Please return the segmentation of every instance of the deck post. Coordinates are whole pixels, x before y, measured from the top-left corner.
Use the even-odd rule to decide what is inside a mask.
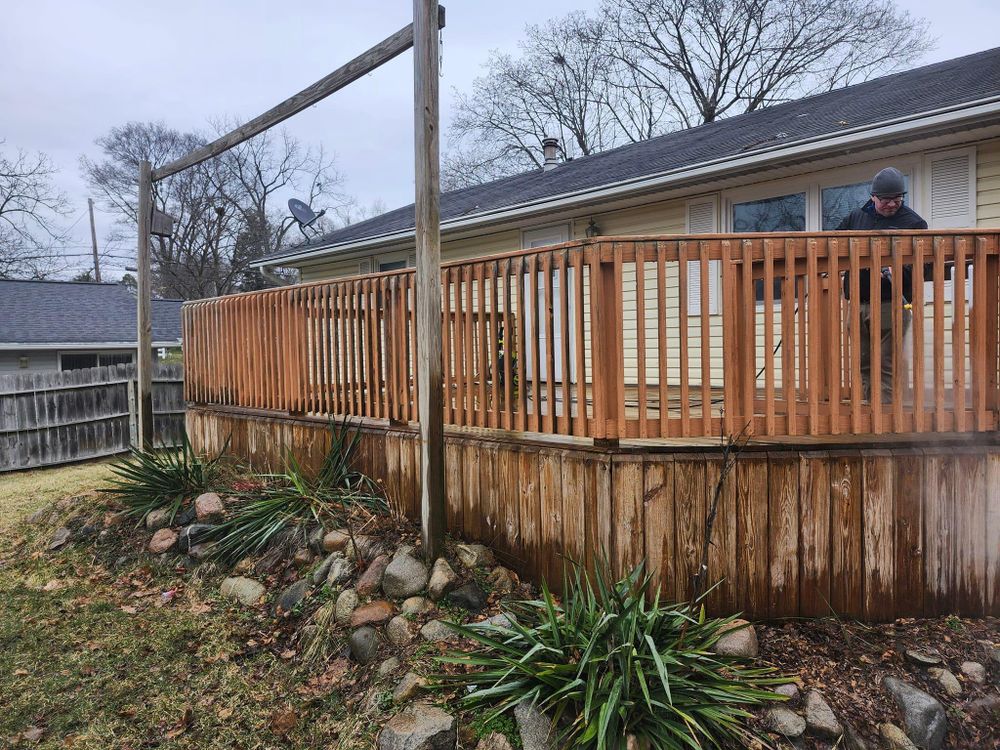
[[[152,346],[151,297],[150,229],[152,210],[152,191],[151,162],[142,159],[139,165],[137,224],[138,245],[137,250],[137,368],[139,440],[142,450],[152,449],[154,439],[152,395]]]
[[[617,314],[617,298],[623,291],[617,286],[612,244],[602,243],[597,245],[592,270],[592,291],[591,296],[593,343],[593,362],[592,371],[595,426],[594,435],[594,444],[603,447],[616,447],[619,443],[619,384],[624,376],[617,358],[622,323]]]
[[[421,444],[421,505],[423,552],[429,563],[439,556],[443,548],[445,524],[443,406],[442,387],[442,318],[439,205],[440,187],[439,139],[438,0],[414,0],[413,34],[414,38],[415,222],[417,263],[416,272],[416,295],[418,370],[417,382]]]

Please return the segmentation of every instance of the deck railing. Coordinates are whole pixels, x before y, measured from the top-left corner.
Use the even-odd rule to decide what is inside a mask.
[[[442,269],[445,418],[446,424],[613,440],[623,438],[704,438],[739,432],[746,424],[757,437],[777,437],[996,430],[1000,398],[998,335],[1000,328],[1000,229],[893,233],[807,233],[600,238],[446,265]],[[194,403],[323,416],[347,415],[403,422],[416,420],[414,277],[408,270],[307,284],[188,303],[183,312],[187,399]],[[844,299],[841,281],[845,273],[851,300],[861,299],[860,270],[869,270],[871,299],[878,299],[883,268],[900,280],[907,265],[913,269],[913,300],[907,303],[897,282],[890,302],[865,309]],[[863,360],[870,362],[870,394],[864,388]],[[891,364],[891,375],[880,389],[882,363]],[[883,335],[862,336],[866,324]]]

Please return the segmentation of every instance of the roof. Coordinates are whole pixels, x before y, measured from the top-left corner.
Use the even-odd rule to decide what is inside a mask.
[[[562,163],[549,171],[539,169],[489,183],[443,193],[440,199],[441,224],[516,205],[548,199],[654,175],[727,157],[735,159],[758,150],[832,135],[853,129],[1000,96],[1000,47],[909,70],[821,94],[773,106]],[[412,204],[331,232],[314,240],[264,256],[259,263],[269,263],[310,250],[345,244],[409,230],[414,228],[414,208]]]
[[[115,283],[50,281],[0,280],[0,344],[136,344],[136,299],[127,288]],[[180,311],[182,300],[153,299],[151,311],[154,343],[180,342],[181,337]]]

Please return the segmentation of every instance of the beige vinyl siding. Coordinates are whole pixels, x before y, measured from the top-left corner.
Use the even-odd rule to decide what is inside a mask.
[[[0,352],[0,373],[4,374],[13,373],[22,373],[46,371],[55,371],[59,369],[58,353],[54,351],[34,350],[9,350]],[[28,368],[21,368],[21,358],[28,358]]]
[[[979,144],[977,148],[976,182],[977,194],[977,227],[1000,227],[1000,138]]]

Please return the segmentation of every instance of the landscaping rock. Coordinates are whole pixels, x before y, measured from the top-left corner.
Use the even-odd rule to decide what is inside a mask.
[[[245,577],[231,577],[225,579],[221,585],[221,593],[223,597],[235,600],[246,606],[256,605],[267,591],[261,583]]]
[[[500,613],[490,617],[483,621],[484,623],[498,627],[505,628],[510,628],[514,622],[514,617],[506,613]]]
[[[183,527],[194,523],[197,519],[196,514],[196,510],[193,503],[182,506],[179,510],[173,521],[173,526]]]
[[[476,750],[514,750],[509,740],[502,734],[498,732],[492,732],[480,740],[476,746]]]
[[[412,596],[421,592],[427,584],[429,576],[427,566],[421,561],[409,555],[403,555],[393,559],[386,568],[383,578],[382,585],[383,591],[387,596],[398,599]]]
[[[976,716],[980,714],[985,714],[989,716],[996,722],[1000,722],[1000,695],[992,694],[975,700],[968,704],[966,711],[970,716]]]
[[[906,734],[913,743],[927,750],[936,750],[941,747],[947,731],[947,721],[945,711],[941,703],[925,692],[901,680],[889,676],[882,683],[894,698],[901,712]]]
[[[192,524],[181,529],[179,539],[179,547],[182,552],[188,552],[192,546],[205,539],[209,533],[213,531],[216,527],[209,524]]]
[[[501,566],[497,566],[490,573],[487,580],[490,586],[494,592],[501,596],[507,595],[513,592],[516,584],[516,578],[509,570]]]
[[[309,590],[309,582],[305,579],[301,579],[286,587],[279,596],[276,606],[276,610],[286,612],[291,612],[297,605],[303,601]]]
[[[381,731],[378,738],[378,750],[454,750],[456,741],[455,720],[452,716],[436,706],[416,704],[406,709],[392,718]]]
[[[959,697],[962,693],[962,688],[960,683],[953,673],[948,670],[941,668],[932,668],[928,670],[929,675],[937,681],[948,696],[955,698]]]
[[[908,660],[918,666],[925,667],[931,667],[940,665],[942,661],[940,657],[936,654],[925,651],[911,649],[906,651],[905,654]]]
[[[446,594],[453,589],[458,580],[458,576],[444,557],[436,559],[433,567],[428,585],[428,595],[433,601],[438,601]]]
[[[322,547],[324,551],[329,552],[344,551],[350,541],[350,535],[345,530],[334,530],[325,534],[322,540]]]
[[[306,541],[307,545],[314,554],[319,555],[326,553],[323,547],[323,540],[326,534],[325,529],[321,526],[314,526],[307,531]]]
[[[381,543],[374,537],[363,535],[357,535],[352,542],[348,542],[344,551],[351,559],[362,559],[366,561],[370,560],[381,555],[382,551]]]
[[[879,734],[884,744],[886,750],[919,750],[902,730],[898,727],[890,723],[884,723],[879,725]]]
[[[382,661],[378,669],[378,677],[385,677],[395,671],[401,666],[401,662],[398,657],[392,656]]]
[[[523,701],[515,707],[514,713],[522,743],[523,750],[555,750],[556,746],[557,734],[549,718],[530,702]]]
[[[461,639],[458,633],[442,620],[432,620],[421,628],[420,633],[423,638],[429,642],[441,642],[456,643]]]
[[[241,575],[250,572],[254,566],[254,562],[252,558],[242,558],[233,566],[233,573]]]
[[[463,565],[467,568],[471,569],[479,567],[492,567],[496,564],[494,556],[490,549],[481,544],[460,544],[456,546],[456,553]]]
[[[150,511],[146,516],[145,522],[147,530],[154,531],[171,526],[171,509],[162,508]]]
[[[191,546],[187,553],[190,558],[196,562],[201,562],[209,558],[211,555],[214,544],[211,542],[203,542]]]
[[[197,520],[201,523],[218,523],[225,519],[225,507],[222,500],[218,494],[213,492],[208,492],[200,495],[196,498],[194,507]]]
[[[341,592],[336,600],[335,611],[335,619],[339,624],[346,625],[350,623],[353,611],[358,607],[359,599],[356,590],[348,588]]]
[[[161,554],[169,551],[174,548],[178,541],[179,535],[168,528],[159,528],[153,535],[148,545],[149,552],[153,554]]]
[[[373,627],[363,626],[352,632],[349,638],[349,644],[351,655],[361,664],[368,664],[374,660],[378,651],[378,644],[377,633]]]
[[[365,597],[375,595],[381,588],[382,580],[385,570],[389,563],[390,559],[387,555],[381,555],[372,560],[364,572],[359,578],[355,587],[359,594]]]
[[[758,656],[759,650],[758,641],[755,629],[747,620],[737,619],[732,621],[723,634],[711,649],[715,653],[721,655],[754,658]]]
[[[420,615],[432,611],[435,607],[434,603],[425,597],[419,596],[413,596],[406,599],[402,604],[401,611],[405,614],[409,614]]]
[[[415,627],[404,616],[398,615],[390,620],[386,626],[386,637],[394,646],[401,647],[408,645],[414,638],[416,634]]]
[[[868,750],[868,745],[859,733],[853,727],[853,726],[845,721],[844,725],[843,746],[844,750]],[[836,750],[839,746],[835,742],[831,750]]]
[[[970,661],[965,661],[960,666],[960,671],[970,680],[978,684],[983,684],[986,680],[986,669],[981,663]]]
[[[330,568],[337,553],[331,553],[315,568],[312,574],[312,581],[314,585],[318,586],[324,583],[329,573]]]
[[[486,594],[480,586],[474,581],[469,581],[458,588],[450,592],[447,596],[448,603],[458,606],[475,613],[480,611],[486,606],[487,600]]]
[[[60,527],[55,531],[51,540],[48,546],[48,551],[54,551],[62,547],[70,541],[72,533],[67,527]]]
[[[805,694],[805,718],[809,731],[817,735],[829,739],[836,739],[844,733],[843,727],[822,694],[815,690],[811,690]]]
[[[398,558],[406,556],[413,557],[419,557],[416,547],[408,544],[398,546],[392,557],[393,561]]]
[[[427,683],[426,679],[412,672],[407,672],[397,685],[393,692],[393,699],[395,703],[399,704],[407,702],[413,699],[426,687]]]
[[[795,702],[799,697],[799,689],[797,683],[786,683],[775,688],[774,692],[787,698],[789,702]]]
[[[380,625],[385,623],[394,615],[394,607],[390,602],[383,600],[379,600],[359,607],[352,612],[350,616],[350,623],[351,627],[359,627],[365,625]]]
[[[976,642],[982,647],[988,656],[988,658],[997,664],[1000,664],[1000,645],[995,644],[987,640],[980,640]]]
[[[805,732],[807,724],[806,720],[788,708],[778,706],[770,709],[767,713],[766,718],[768,727],[773,731],[789,739],[794,739],[799,737]]]
[[[351,578],[354,570],[354,565],[342,552],[333,553],[326,580],[327,584],[333,587],[337,587]]]
[[[50,516],[52,515],[54,511],[52,505],[46,505],[34,512],[26,521],[29,525],[37,525],[48,521]]]
[[[303,567],[312,563],[314,559],[313,553],[308,547],[297,549],[293,558],[293,563],[298,567]]]

